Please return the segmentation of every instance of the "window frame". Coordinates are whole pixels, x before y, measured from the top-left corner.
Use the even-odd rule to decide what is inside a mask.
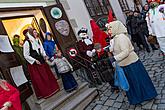
[[[126,0],[118,0],[119,3],[121,7],[123,13],[124,12],[125,12],[129,10],[129,8],[128,4]]]
[[[111,5],[109,1],[110,0],[106,0],[105,5],[102,1],[102,5],[99,0],[84,0],[84,2],[89,13],[89,14],[92,18],[96,18],[101,16],[108,15],[109,11],[108,7],[110,7],[112,9]],[[99,12],[97,12],[95,4],[92,4],[95,2],[91,2],[93,1],[97,2],[98,6],[97,4],[97,9],[98,7],[100,11],[100,15]],[[104,12],[104,10],[105,8],[107,12]]]

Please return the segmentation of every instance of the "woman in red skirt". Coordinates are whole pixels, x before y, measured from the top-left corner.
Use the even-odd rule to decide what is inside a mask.
[[[28,65],[28,69],[32,83],[35,93],[38,99],[43,98],[47,98],[51,96],[57,92],[58,90],[59,92],[59,86],[55,77],[51,71],[49,67],[45,62],[45,59],[47,59],[47,57],[44,50],[41,42],[38,35],[37,31],[34,29],[28,28],[30,29],[24,30],[23,34],[25,35],[25,41],[23,47],[23,53],[25,58],[29,64]]]

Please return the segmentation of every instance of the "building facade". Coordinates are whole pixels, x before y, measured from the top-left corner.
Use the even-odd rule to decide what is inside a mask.
[[[114,14],[118,20],[121,20],[124,24],[126,19],[125,12],[127,10],[134,10],[138,8],[141,9],[141,6],[145,4],[147,2],[144,0],[60,0],[65,10],[70,22],[75,33],[76,34],[78,30],[82,27],[85,27],[89,29],[89,36],[93,36],[92,35],[91,29],[89,21],[94,18],[91,12],[88,8],[88,4],[93,4],[94,8],[97,4],[104,7],[106,6],[107,7],[107,4],[102,4],[104,5],[101,4],[105,2],[109,2],[108,5],[111,5],[107,8],[109,9],[111,8],[113,10]],[[45,7],[50,5],[57,4],[55,3],[59,1],[53,0],[6,0],[1,0],[0,3],[0,8],[13,7],[22,7],[37,6],[41,6]],[[105,13],[105,14],[102,15],[108,15],[108,13]],[[99,10],[99,8],[95,9],[93,10]],[[106,10],[102,10],[103,12],[104,13],[105,11]],[[77,34],[76,36],[78,37]],[[89,1],[91,2],[88,2]],[[101,15],[100,16],[101,18]]]
[[[90,25],[90,19],[94,19],[101,28],[103,29],[106,22],[109,10],[112,9],[114,16],[125,24],[126,17],[125,12],[129,10],[141,10],[141,6],[145,4],[145,0],[89,0],[0,0],[0,36],[5,35],[9,37],[10,42],[11,46],[13,44],[12,40],[14,35],[16,34],[20,35],[23,44],[24,37],[22,33],[24,29],[30,26],[36,28],[38,32],[39,32],[41,36],[41,40],[44,40],[45,32],[52,32],[54,36],[54,40],[58,42],[58,46],[62,51],[63,53],[67,52],[70,47],[74,47],[78,37],[77,33],[80,28],[84,27],[88,29],[89,36],[92,38],[92,33]],[[11,78],[8,71],[10,67],[14,67],[19,65],[17,60],[15,58],[15,54],[9,54],[11,55],[0,53],[0,72],[5,74],[5,77]],[[20,90],[24,92],[23,94],[26,98],[31,95],[32,94],[28,85],[23,85]],[[36,110],[34,103],[34,97],[31,97],[28,102],[32,110]],[[1,65],[1,62],[5,62],[4,65]],[[13,83],[13,80],[10,81]],[[25,98],[22,98],[23,101]]]

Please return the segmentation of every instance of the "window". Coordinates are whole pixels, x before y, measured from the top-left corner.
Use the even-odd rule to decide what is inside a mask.
[[[87,8],[90,15],[96,22],[101,29],[103,30],[107,29],[105,27],[105,23],[106,25],[108,18],[108,14],[110,13],[108,13],[110,9],[112,9],[110,4],[109,1],[110,0],[84,0],[84,2]]]
[[[129,10],[129,8],[126,0],[119,0],[119,3],[121,7],[123,12],[125,12]]]
[[[108,0],[84,0],[85,3],[90,15],[92,18],[97,17],[97,16],[108,15],[108,12],[111,8],[110,4]]]

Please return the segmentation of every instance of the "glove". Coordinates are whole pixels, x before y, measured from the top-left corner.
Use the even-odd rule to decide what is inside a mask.
[[[90,57],[92,57],[93,53],[92,55],[92,51],[87,51],[86,54]]]
[[[109,59],[112,64],[117,60],[113,57],[110,57]]]
[[[92,51],[92,53],[93,55],[96,51],[94,48]]]

